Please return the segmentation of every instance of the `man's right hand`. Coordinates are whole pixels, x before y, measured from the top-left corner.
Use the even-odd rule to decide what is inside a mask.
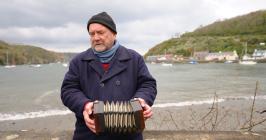
[[[89,116],[92,115],[93,103],[94,102],[89,102],[85,104],[83,114],[85,122],[87,126],[92,132],[96,133],[95,124],[95,120]]]

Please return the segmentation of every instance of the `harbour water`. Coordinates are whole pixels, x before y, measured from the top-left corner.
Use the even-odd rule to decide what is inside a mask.
[[[159,64],[147,64],[150,71],[157,81],[158,94],[155,102],[154,107],[161,108],[174,106],[177,107],[191,105],[208,104],[212,104],[214,94],[217,93],[220,102],[223,102],[227,100],[252,100],[256,86],[256,81],[259,82],[257,93],[257,100],[266,100],[266,64],[259,64],[250,66],[235,64],[220,64],[210,63],[208,64],[198,64],[194,65],[190,64],[175,64],[170,67]],[[68,68],[61,65],[63,64],[47,64],[37,68],[24,65],[9,69],[0,66],[0,121],[15,120],[59,115],[63,115],[71,113],[67,108],[63,106],[60,97],[60,88],[64,75]]]

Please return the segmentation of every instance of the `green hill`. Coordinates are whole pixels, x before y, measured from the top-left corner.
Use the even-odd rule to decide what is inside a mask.
[[[243,54],[243,47],[247,41],[248,47],[248,53],[250,54],[256,49],[266,49],[266,46],[258,45],[262,42],[266,42],[266,10],[261,10],[255,12],[222,21],[217,21],[209,25],[196,29],[195,31],[183,34],[180,38],[172,38],[161,43],[150,49],[145,55],[145,57],[151,55],[157,55],[167,53],[176,54],[186,56],[190,56],[193,51],[208,51],[212,52],[225,51],[231,51],[236,50],[241,57]]]
[[[7,63],[7,55],[8,57],[8,63],[11,64],[19,65],[22,64],[40,64],[51,63],[60,61],[62,62],[63,61],[71,55],[70,53],[58,53],[50,51],[48,51],[42,48],[28,45],[18,45],[10,44],[0,40],[0,65],[6,65]]]

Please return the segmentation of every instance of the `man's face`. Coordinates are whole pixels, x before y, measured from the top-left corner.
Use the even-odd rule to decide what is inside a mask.
[[[116,34],[114,33],[106,27],[100,24],[96,23],[91,23],[89,27],[89,32],[91,44],[92,48],[98,52],[102,52],[107,50],[111,48],[113,45],[116,38]]]

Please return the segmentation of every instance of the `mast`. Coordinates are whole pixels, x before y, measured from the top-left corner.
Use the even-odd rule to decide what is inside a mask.
[[[9,60],[8,59],[8,50],[6,53],[6,65],[10,65],[8,63]]]
[[[247,42],[245,42],[245,55],[247,55]]]

